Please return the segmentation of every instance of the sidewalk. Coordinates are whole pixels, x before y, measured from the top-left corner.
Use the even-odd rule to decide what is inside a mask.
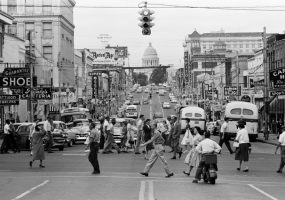
[[[277,146],[278,142],[277,135],[275,134],[269,134],[269,136],[268,140],[266,140],[264,139],[264,135],[263,133],[259,133],[258,136],[259,137],[255,140],[259,142],[271,144]]]

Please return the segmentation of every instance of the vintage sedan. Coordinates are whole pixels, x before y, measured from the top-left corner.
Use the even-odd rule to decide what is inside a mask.
[[[131,130],[130,129],[130,133],[134,139],[134,140],[136,139],[137,129],[136,124],[136,120],[131,118],[116,118],[116,124],[114,126],[114,139],[116,143],[120,145],[121,144],[122,134],[123,123],[126,121],[127,121],[129,125]]]
[[[71,131],[73,131],[74,132],[76,137],[75,139],[75,143],[81,142],[85,142],[90,133],[89,125],[89,120],[87,119],[77,119],[73,121]]]

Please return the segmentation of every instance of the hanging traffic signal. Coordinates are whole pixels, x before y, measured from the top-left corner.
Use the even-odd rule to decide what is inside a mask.
[[[155,13],[153,12],[155,11],[152,11],[146,8],[145,8],[140,11],[139,10],[139,14],[142,16],[138,18],[142,22],[138,25],[142,28],[142,34],[145,35],[150,35],[151,33],[151,27],[155,24],[150,22],[155,18],[150,16]]]

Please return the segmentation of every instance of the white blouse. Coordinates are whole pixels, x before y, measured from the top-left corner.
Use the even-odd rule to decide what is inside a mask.
[[[235,140],[237,140],[240,144],[245,143],[249,143],[249,139],[248,132],[245,128],[242,129],[237,132],[237,135]]]

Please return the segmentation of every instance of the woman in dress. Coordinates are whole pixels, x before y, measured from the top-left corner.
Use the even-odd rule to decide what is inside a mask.
[[[239,129],[236,136],[235,141],[239,143],[239,147],[236,149],[235,160],[239,160],[239,167],[236,169],[239,171],[241,170],[242,162],[244,161],[245,168],[244,166],[243,172],[248,172],[249,170],[247,163],[248,163],[249,157],[249,144],[250,146],[248,132],[245,128],[246,122],[242,119],[238,121],[237,128]]]
[[[200,127],[196,126],[195,125],[193,132],[194,136],[193,139],[193,143],[192,148],[189,152],[185,159],[185,164],[189,165],[189,169],[188,172],[184,171],[182,172],[189,177],[192,170],[194,167],[198,167],[201,157],[201,156],[196,149],[196,147],[203,139],[203,138],[200,133],[201,133],[201,131]]]
[[[186,118],[186,130],[183,138],[181,142],[181,146],[182,144],[185,148],[184,152],[182,153],[185,153],[189,151],[193,145],[193,138],[190,127],[190,119],[188,118]]]
[[[43,164],[43,160],[45,160],[45,155],[44,151],[43,138],[46,134],[46,132],[45,131],[41,129],[39,125],[36,125],[34,131],[32,135],[32,156],[33,156],[31,161],[29,163],[30,167],[32,167],[34,161],[36,160],[40,160],[40,164],[39,166],[40,168],[44,168],[45,166]]]
[[[152,135],[152,130],[150,124],[150,119],[147,119],[147,121],[146,119],[143,127],[144,135],[144,141],[149,141],[151,139]],[[144,154],[145,159],[148,159],[148,152],[153,149],[153,145],[154,144],[150,143],[146,145],[145,148],[145,156]]]

